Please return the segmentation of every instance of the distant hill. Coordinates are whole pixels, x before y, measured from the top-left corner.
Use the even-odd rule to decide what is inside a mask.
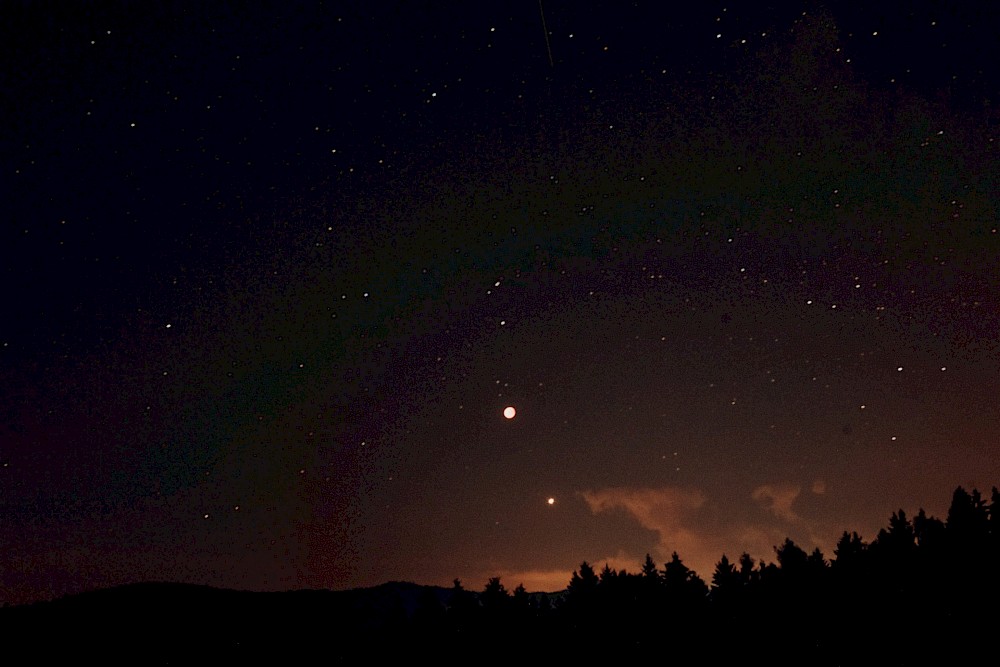
[[[54,600],[0,610],[0,632],[5,648],[22,648],[35,664],[53,664],[60,660],[92,657],[105,664],[197,664],[212,657],[254,662],[272,657],[285,661],[296,655],[305,656],[320,647],[330,659],[346,661],[359,652],[365,639],[384,635],[393,625],[414,617],[421,604],[438,604],[442,610],[451,598],[451,589],[395,581],[371,588],[342,591],[306,590],[283,592],[248,592],[185,584],[154,582],[133,584],[82,593]]]
[[[708,583],[687,567],[676,552],[661,567],[648,554],[640,572],[617,571],[606,565],[598,574],[586,560],[574,571],[565,592],[529,595],[521,587],[508,592],[498,578],[491,578],[481,592],[394,582],[371,588],[336,592],[322,590],[258,593],[170,583],[142,583],[74,595],[53,601],[0,610],[0,660],[22,664],[222,665],[379,664],[433,663],[436,667],[485,662],[489,664],[656,664],[666,656],[679,663],[798,665],[926,665],[947,654],[947,664],[963,664],[995,653],[1000,586],[1000,490],[993,488],[988,503],[979,491],[957,487],[944,522],[919,510],[912,520],[900,508],[870,543],[844,530],[830,561],[816,547],[810,553],[788,538],[775,548],[776,564],[743,554],[733,561],[722,555]]]

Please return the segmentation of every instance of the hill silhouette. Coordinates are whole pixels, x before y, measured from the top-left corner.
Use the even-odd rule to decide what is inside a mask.
[[[534,664],[550,662],[653,659],[708,662],[767,660],[768,664],[853,665],[915,665],[946,658],[951,662],[986,654],[995,645],[996,603],[1000,585],[1000,494],[995,487],[988,503],[979,492],[958,487],[944,521],[921,510],[911,520],[901,508],[869,543],[856,533],[843,533],[830,560],[818,549],[808,552],[788,538],[774,549],[774,563],[744,553],[733,559],[723,554],[708,582],[684,564],[678,553],[660,567],[649,555],[637,573],[580,563],[564,591],[550,594],[511,590],[496,576],[480,591],[468,591],[457,578],[451,588],[392,582],[372,588],[345,591],[305,590],[276,593],[244,592],[177,583],[141,583],[79,594],[52,601],[0,610],[0,623],[8,656],[28,656],[37,664],[90,660],[106,664],[177,664],[354,663],[362,659],[409,660],[422,656],[439,664],[464,664],[485,659]]]

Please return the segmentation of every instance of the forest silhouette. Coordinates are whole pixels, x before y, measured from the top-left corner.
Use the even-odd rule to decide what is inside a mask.
[[[617,571],[606,565],[599,572],[585,561],[574,572],[566,590],[555,599],[527,596],[520,586],[509,594],[498,577],[490,580],[475,603],[456,580],[449,609],[438,611],[436,627],[464,640],[467,651],[500,638],[529,638],[532,645],[549,647],[551,659],[561,656],[580,660],[679,657],[714,662],[762,659],[771,664],[824,665],[917,665],[964,656],[992,655],[997,643],[997,594],[1000,590],[1000,492],[994,487],[988,503],[979,491],[956,488],[945,521],[928,515],[921,509],[911,520],[902,508],[890,516],[888,524],[869,543],[855,532],[843,532],[829,560],[818,548],[808,552],[789,539],[774,547],[775,562],[756,560],[746,552],[733,559],[723,554],[707,582],[685,565],[677,552],[660,568],[648,554],[639,572]],[[415,634],[427,639],[422,625]]]
[[[774,547],[774,563],[747,555],[722,555],[707,581],[686,566],[677,552],[661,566],[649,555],[636,573],[582,562],[562,592],[530,593],[520,585],[511,590],[496,576],[480,591],[467,590],[457,578],[451,588],[398,583],[351,591],[240,592],[170,584],[141,584],[2,610],[0,627],[9,650],[29,650],[36,661],[99,656],[103,663],[158,664],[261,664],[276,660],[339,664],[365,659],[430,659],[439,664],[510,661],[525,664],[641,660],[681,664],[767,661],[771,665],[918,665],[990,655],[997,645],[997,594],[1000,589],[1000,492],[994,487],[988,503],[979,492],[958,487],[944,521],[919,511],[912,519],[900,508],[869,543],[855,532],[843,532],[830,559],[817,548],[808,552],[789,539]]]

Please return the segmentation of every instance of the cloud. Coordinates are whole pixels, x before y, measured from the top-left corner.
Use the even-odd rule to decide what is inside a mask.
[[[803,520],[791,507],[800,494],[801,488],[797,486],[775,485],[762,485],[753,490],[751,497],[765,508],[772,512],[776,517],[793,524],[800,524]]]
[[[622,508],[644,527],[657,533],[659,537],[655,550],[661,560],[676,550],[684,559],[692,558],[704,563],[706,554],[714,551],[696,529],[698,524],[694,516],[705,504],[706,498],[700,490],[675,487],[643,488],[614,487],[579,493],[594,514]],[[629,557],[620,552],[614,557],[601,560],[599,566],[606,561],[613,566],[628,561]],[[641,557],[632,557],[629,569],[635,570],[641,561]],[[709,558],[717,558],[719,554],[713,554]]]
[[[657,535],[656,544],[649,549],[659,567],[676,551],[686,564],[708,581],[722,553],[728,555],[732,562],[744,551],[759,559],[767,559],[790,532],[806,546],[829,547],[828,541],[818,536],[815,522],[796,511],[796,503],[803,500],[801,485],[779,484],[760,485],[749,493],[755,504],[740,501],[734,494],[737,489],[724,489],[718,498],[710,498],[701,489],[688,487],[668,487],[646,488],[616,487],[578,492],[593,514],[624,510],[630,519]],[[606,544],[603,553],[616,555],[604,558],[585,557],[599,571],[607,561],[613,568],[637,572],[646,553],[624,553],[618,545]],[[812,492],[818,496],[826,492],[825,485],[820,482],[811,485]]]
[[[678,541],[684,543],[689,543],[698,539],[690,528],[685,525],[685,520],[705,503],[704,495],[700,491],[670,487],[650,489],[633,489],[622,487],[615,487],[594,491],[586,491],[579,493],[594,514],[619,508],[624,509],[636,519],[643,527],[658,532],[662,541]]]
[[[823,536],[820,532],[821,525],[814,520],[805,518],[793,509],[793,505],[801,496],[801,486],[785,485],[763,485],[754,489],[751,495],[755,501],[776,517],[795,527],[807,540],[807,546],[818,546],[822,548],[829,548],[829,536]],[[826,483],[822,480],[815,480],[811,486],[811,492],[817,496],[826,494]]]

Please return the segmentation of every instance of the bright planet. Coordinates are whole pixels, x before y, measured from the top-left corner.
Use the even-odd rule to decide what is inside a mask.
[[[503,416],[507,419],[513,419],[516,414],[516,409],[512,406],[507,406],[503,411]]]

